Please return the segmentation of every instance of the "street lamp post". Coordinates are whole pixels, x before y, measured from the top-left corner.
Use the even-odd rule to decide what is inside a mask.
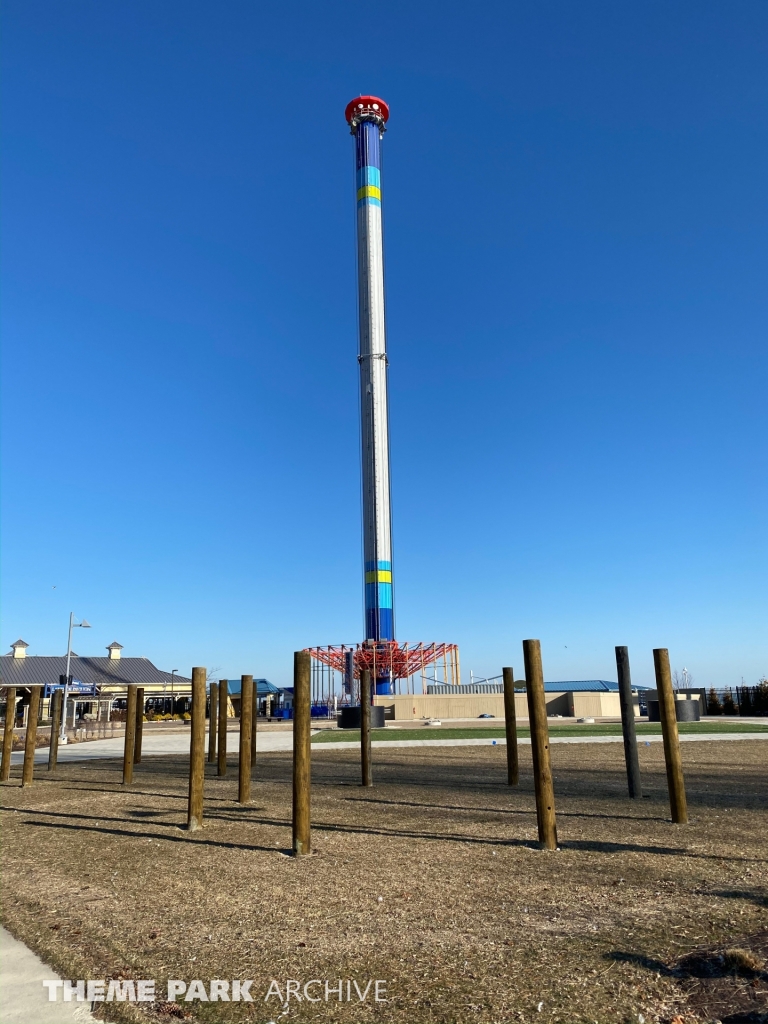
[[[68,643],[65,678],[62,707],[62,712],[59,741],[62,745],[66,745],[67,741],[65,732],[66,724],[66,716],[69,685],[71,656],[71,641],[73,628],[91,628],[89,623],[85,619],[78,623],[74,623],[74,614],[72,611],[70,615],[68,637]]]
[[[174,696],[174,676],[179,670],[175,667],[171,672],[171,700],[172,698],[171,714],[173,717],[175,705]]]

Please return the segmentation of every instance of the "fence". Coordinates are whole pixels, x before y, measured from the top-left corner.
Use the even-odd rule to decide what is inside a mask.
[[[707,715],[768,716],[768,680],[761,680],[757,686],[737,686],[733,689],[729,687],[723,689],[709,688],[706,696]]]

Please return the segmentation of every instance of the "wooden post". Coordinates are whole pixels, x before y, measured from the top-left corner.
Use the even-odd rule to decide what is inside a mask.
[[[532,748],[539,840],[544,849],[553,850],[557,848],[557,837],[553,782],[551,768],[544,684],[540,644],[539,640],[524,640],[523,645],[526,685]]]
[[[218,683],[211,681],[210,688],[209,731],[208,751],[207,760],[210,763],[215,763],[217,758],[216,752],[217,748],[218,712]]]
[[[30,700],[28,712],[22,779],[22,787],[32,785],[34,770],[34,759],[36,747],[36,736],[40,706],[41,686],[32,686],[30,690]]]
[[[137,687],[136,720],[133,764],[137,764],[141,763],[142,751],[143,727],[144,713],[144,695],[145,691],[143,687]]]
[[[241,675],[240,725],[238,803],[245,804],[250,801],[251,763],[252,719],[253,705],[253,689],[254,683],[252,675]]]
[[[361,671],[360,689],[361,713],[361,751],[362,787],[369,787],[373,786],[372,774],[371,723],[371,675],[369,670],[365,669]]]
[[[507,755],[508,777],[508,785],[517,787],[519,780],[519,769],[516,720],[514,675],[512,667],[506,667],[502,668],[503,681],[505,720]]]
[[[228,680],[219,680],[218,737],[217,766],[217,774],[220,778],[226,775],[227,765],[227,725],[228,703]]]
[[[123,785],[131,785],[133,778],[133,770],[136,728],[137,689],[137,685],[129,685],[127,689],[127,705],[125,727],[123,770]]]
[[[293,825],[292,842],[294,855],[298,857],[309,854],[311,850],[310,836],[311,734],[311,701],[310,686],[311,666],[310,653],[303,651],[297,651],[294,656],[293,747]]]
[[[683,824],[688,822],[686,797],[680,750],[676,715],[675,698],[671,678],[668,649],[654,649],[653,653],[665,758],[672,822]]]
[[[51,735],[49,750],[48,771],[56,770],[57,764],[59,737],[59,733],[61,722],[61,715],[63,699],[63,690],[55,690],[52,698]]]
[[[642,793],[632,691],[628,648],[617,646],[615,650],[617,667],[622,728],[629,797],[633,799],[641,799]]]
[[[256,764],[257,738],[258,697],[258,689],[257,680],[253,680],[252,714],[251,743],[251,755],[250,765],[253,769]]]
[[[206,699],[206,668],[196,666],[192,671],[192,692],[189,776],[188,807],[187,829],[192,832],[202,827],[203,821],[204,774],[205,766],[205,721]]]
[[[2,761],[0,768],[0,781],[9,781],[10,775],[16,708],[16,687],[7,687],[6,692],[6,714],[3,738]]]

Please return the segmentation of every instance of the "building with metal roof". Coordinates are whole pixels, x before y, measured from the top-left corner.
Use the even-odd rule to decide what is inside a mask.
[[[600,680],[580,680],[563,681],[545,682],[545,692],[618,692],[618,683],[610,681]]]
[[[491,694],[496,693],[503,693],[503,684],[500,676],[480,682],[459,685],[443,684],[427,684],[427,695]],[[547,693],[582,693],[586,692],[613,693],[618,693],[618,686],[616,682],[601,680],[573,680],[569,681],[559,681],[545,682],[544,686]],[[522,689],[524,685],[524,680],[517,680],[515,685]],[[647,686],[634,686],[633,689],[647,689]]]
[[[107,648],[107,657],[86,657],[71,653],[70,675],[92,693],[125,691],[127,685],[136,684],[145,688],[146,694],[164,692],[170,686],[181,691],[190,689],[192,679],[161,670],[145,657],[122,657],[122,646],[115,642]],[[54,688],[59,686],[66,672],[67,656],[28,656],[27,651],[29,645],[19,639],[12,647],[11,652],[0,657],[0,687],[25,688],[35,686]]]
[[[255,678],[254,683],[257,687],[257,694],[259,698],[264,698],[270,695],[275,695],[281,692],[277,686],[265,678]],[[241,694],[241,679],[236,679],[232,680],[227,680],[229,696]]]
[[[254,679],[259,710],[259,714],[270,716],[282,717],[282,711],[284,699],[284,691],[265,678]],[[240,678],[233,680],[227,680],[229,700],[236,716],[240,715],[241,693],[242,687]]]

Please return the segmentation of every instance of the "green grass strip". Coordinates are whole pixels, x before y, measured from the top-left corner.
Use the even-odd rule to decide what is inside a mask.
[[[436,727],[414,726],[372,730],[372,739],[377,741],[463,739],[497,739],[505,737],[504,727]],[[696,723],[678,723],[679,734],[698,734],[753,733],[768,732],[768,724],[704,721]],[[559,725],[549,722],[549,732],[553,739],[559,736],[621,736],[621,723],[569,724]],[[360,742],[360,730],[345,730],[323,730],[312,737],[312,743],[317,744],[345,742]],[[636,723],[637,736],[662,734],[660,723]],[[530,738],[530,728],[520,726],[517,731],[520,738]]]

